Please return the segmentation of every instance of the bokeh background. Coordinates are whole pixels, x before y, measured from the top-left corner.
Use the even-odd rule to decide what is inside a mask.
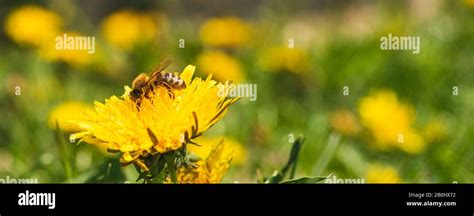
[[[338,179],[360,179],[372,183],[434,183],[474,182],[474,72],[474,0],[341,1],[321,0],[284,1],[280,0],[206,1],[199,0],[185,1],[95,1],[51,0],[34,2],[24,1],[3,1],[0,8],[0,178],[37,178],[39,183],[61,182],[135,182],[136,176],[133,167],[120,168],[116,155],[106,153],[103,147],[67,142],[68,134],[77,130],[66,121],[81,118],[81,110],[112,95],[120,95],[138,73],[147,71],[166,55],[175,59],[169,71],[180,71],[188,64],[196,65],[198,76],[204,77],[211,72],[215,79],[222,81],[230,79],[238,83],[258,84],[258,96],[254,103],[245,97],[234,105],[223,119],[197,141],[205,147],[193,150],[206,156],[211,146],[221,135],[233,150],[234,158],[224,182],[256,182],[260,176],[267,176],[284,165],[288,158],[292,140],[304,135],[305,139],[298,162],[297,176],[331,175]],[[421,52],[417,56],[410,51],[380,51],[380,38],[389,34],[403,36],[420,36]],[[95,54],[89,54],[85,51],[61,51],[55,49],[55,37],[64,35],[95,37]],[[56,136],[54,130],[56,120],[64,132],[63,137]]]

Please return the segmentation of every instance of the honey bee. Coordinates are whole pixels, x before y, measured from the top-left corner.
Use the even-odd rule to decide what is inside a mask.
[[[177,90],[186,88],[186,83],[176,74],[163,71],[172,63],[171,59],[166,58],[163,60],[151,70],[150,75],[142,73],[137,76],[132,83],[132,90],[130,93],[131,98],[136,102],[137,106],[140,106],[140,103],[143,97],[148,98],[149,93],[158,87],[162,86],[168,89],[170,97],[174,98],[174,94],[172,92],[173,89],[177,89]]]

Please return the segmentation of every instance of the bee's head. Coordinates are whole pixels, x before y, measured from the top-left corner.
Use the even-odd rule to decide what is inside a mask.
[[[130,93],[130,96],[135,100],[139,98],[140,97],[142,93],[141,89],[138,89],[137,88],[133,89]]]

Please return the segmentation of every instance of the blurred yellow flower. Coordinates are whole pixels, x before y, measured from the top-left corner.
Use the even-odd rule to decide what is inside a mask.
[[[411,106],[399,103],[396,95],[394,92],[386,90],[381,90],[373,93],[369,96],[362,98],[359,103],[359,112],[362,125],[369,129],[375,139],[374,145],[378,148],[384,150],[396,147],[409,153],[419,153],[424,149],[425,143],[421,136],[412,128],[415,118],[414,112]]]
[[[5,28],[6,34],[17,43],[21,43],[38,46],[50,42],[54,45],[54,38],[59,34],[62,24],[60,16],[54,12],[39,6],[33,5],[25,5],[13,11],[6,17]]]
[[[76,101],[69,101],[61,104],[57,106],[50,112],[49,116],[48,123],[51,128],[56,128],[56,122],[58,122],[59,128],[64,131],[71,132],[77,132],[82,129],[72,122],[77,121],[83,120],[86,118],[84,114],[85,110],[91,108],[90,106],[84,103]]]
[[[42,44],[39,48],[39,52],[40,56],[50,61],[61,61],[73,65],[79,66],[83,65],[87,65],[93,62],[94,58],[98,53],[89,54],[87,49],[64,49],[62,50],[56,49],[56,44],[54,40],[50,43]],[[75,37],[85,37],[79,33],[75,32],[67,32],[57,36],[61,37],[65,34],[72,38]]]
[[[333,129],[334,129],[343,135],[350,136],[354,136],[359,132],[360,128],[359,124],[353,113],[347,110],[341,109],[343,110],[338,110],[331,113],[330,118],[330,123]]]
[[[423,132],[423,136],[426,141],[426,142],[430,143],[442,140],[444,138],[447,136],[447,130],[444,122],[439,119],[436,119],[431,121],[424,127]]]
[[[239,61],[231,56],[227,55],[225,52],[219,51],[206,51],[202,53],[197,57],[197,62],[198,66],[202,69],[202,71],[208,74],[213,74],[215,78],[219,81],[231,80],[237,83],[244,80],[244,76],[243,72],[242,67]]]
[[[284,71],[288,71],[293,73],[300,74],[304,73],[308,71],[310,66],[308,53],[304,50],[297,48],[291,48],[282,46],[284,47],[277,47],[267,48],[262,51],[259,58],[258,62],[261,68],[266,71],[275,72]]]
[[[158,21],[150,14],[137,12],[135,11],[125,10],[123,11],[115,12],[103,20],[101,28],[102,33],[107,42],[120,49],[129,50],[135,45],[139,43],[149,42],[155,39],[159,30],[156,26],[163,26],[164,18],[160,16]]]
[[[223,139],[226,146],[223,155],[233,155],[232,163],[236,165],[240,165],[244,164],[247,160],[247,152],[245,148],[236,140],[229,137],[224,137]],[[212,150],[213,145],[218,142],[221,138],[215,137],[210,138],[208,137],[200,137],[195,140],[195,142],[202,146],[190,145],[187,146],[188,151],[193,153],[202,158],[206,158]]]
[[[400,183],[401,181],[398,171],[393,167],[389,166],[379,165],[369,165],[368,170],[367,168],[366,181],[368,183]]]
[[[464,3],[469,7],[474,8],[474,0],[464,0]]]
[[[84,141],[92,144],[107,143],[109,151],[116,152],[121,152],[121,162],[125,165],[133,162],[144,170],[149,170],[143,161],[149,154],[154,155],[178,150],[189,141],[201,135],[224,116],[229,106],[239,98],[231,99],[225,96],[219,98],[218,91],[221,84],[213,80],[210,74],[204,81],[200,78],[195,78],[191,81],[195,68],[189,64],[180,75],[187,87],[183,89],[172,89],[173,98],[171,97],[168,89],[162,86],[154,89],[148,98],[142,97],[139,107],[130,95],[131,89],[126,85],[126,91],[122,97],[113,96],[105,100],[105,103],[95,102],[95,110],[86,112],[86,120],[76,122],[83,132],[70,135],[75,139],[80,138]]]
[[[177,183],[195,183],[199,184],[216,183],[220,182],[227,171],[229,167],[230,163],[232,159],[232,154],[228,154],[229,152],[226,147],[227,143],[222,139],[219,139],[217,143],[212,145],[212,148],[205,158],[206,159],[200,159],[194,163],[197,167],[186,166],[179,167],[177,171]],[[168,178],[168,184],[170,181]]]
[[[250,26],[243,21],[235,17],[223,17],[221,18],[213,18],[208,20],[201,26],[200,33],[200,37],[203,43],[209,45],[213,46],[232,47],[244,45],[250,38]]]
[[[426,144],[426,142],[420,134],[416,132],[412,129],[412,131],[408,130],[404,133],[401,134],[403,134],[403,138],[399,138],[399,139],[403,139],[403,141],[399,140],[397,144],[398,148],[408,153],[415,154],[422,152],[425,148]]]

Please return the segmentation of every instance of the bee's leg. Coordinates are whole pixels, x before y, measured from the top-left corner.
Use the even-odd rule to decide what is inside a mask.
[[[155,86],[152,85],[148,86],[144,92],[144,97],[148,99],[149,99],[150,92],[154,92],[154,87]]]
[[[140,100],[138,100],[135,102],[137,110],[140,111],[140,103],[141,105]]]
[[[173,93],[171,88],[168,88],[168,93],[171,99],[175,99],[174,93]]]
[[[175,97],[174,95],[172,85],[171,87],[168,83],[164,82],[162,82],[160,83],[164,85],[163,86],[168,90],[168,93],[171,99],[174,99]]]

